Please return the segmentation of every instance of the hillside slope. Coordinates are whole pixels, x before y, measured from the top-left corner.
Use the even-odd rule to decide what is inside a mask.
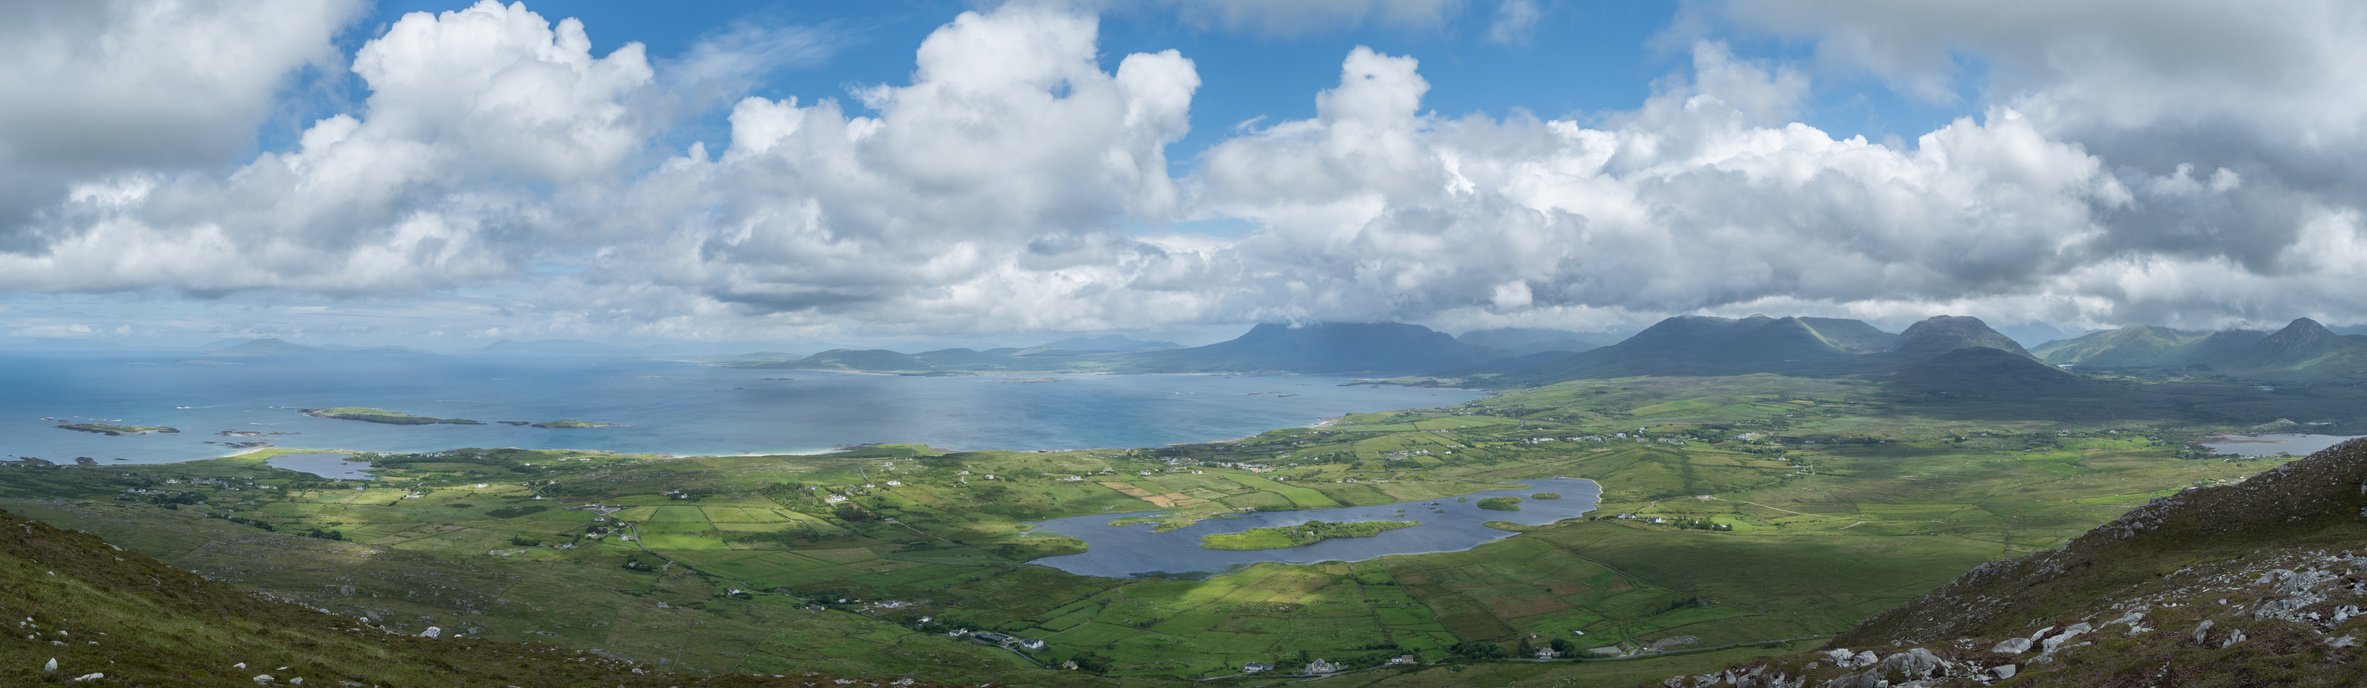
[[[169,686],[342,685],[403,686],[477,685],[496,686],[780,686],[833,685],[831,677],[698,676],[661,672],[650,667],[547,646],[454,638],[434,639],[391,633],[356,620],[258,596],[111,546],[93,535],[61,529],[0,510],[0,621],[9,632],[0,642],[0,685],[65,684],[94,673],[104,677],[82,682],[89,685]],[[55,671],[43,671],[54,658]]]
[[[2010,338],[1992,329],[1984,322],[1975,317],[1942,315],[1933,317],[1914,324],[1898,335],[1891,351],[1908,356],[1930,356],[1968,348],[1985,348],[2003,351],[2024,357],[2032,356]]]
[[[2309,318],[2301,318],[2274,332],[2231,330],[2208,333],[2185,332],[2150,326],[2138,326],[2097,332],[2041,346],[2037,354],[2050,363],[2096,369],[2140,371],[2150,369],[2206,373],[2269,380],[2321,380],[2367,376],[2367,336],[2340,334]]]
[[[1929,682],[1923,685],[1982,685],[2009,678],[2015,686],[2353,686],[2367,683],[2367,546],[2367,441],[2353,441],[2265,472],[2237,484],[2192,489],[2157,500],[2056,549],[1984,565],[1929,594],[1868,620],[1821,652],[1678,681],[1682,685],[1787,686]]]

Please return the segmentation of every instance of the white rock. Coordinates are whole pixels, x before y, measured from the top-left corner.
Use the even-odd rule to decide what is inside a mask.
[[[273,676],[266,674],[256,676],[252,679],[254,683],[266,685],[276,682]]]
[[[2033,641],[2027,638],[2015,637],[1998,643],[1992,648],[1992,652],[2006,654],[2019,654],[2027,651],[2033,646]]]
[[[43,667],[43,673],[53,673],[57,670],[58,666],[57,660],[54,658],[50,658]]]
[[[2018,671],[2015,665],[2011,664],[2005,664],[1993,668],[1992,672],[2001,680],[2012,678]]]
[[[2214,621],[2206,619],[2200,623],[2192,634],[2193,641],[2198,644],[2202,644],[2206,642],[2209,632],[2214,625]]]
[[[441,633],[440,627],[430,626],[421,632],[417,637],[430,638],[439,638]]]
[[[92,673],[76,677],[72,679],[76,683],[105,679],[104,673]]]
[[[2086,623],[2078,623],[2064,629],[2062,633],[2046,638],[2043,642],[2043,653],[2051,654],[2068,641],[2092,630],[2091,626]]]
[[[2241,629],[2236,629],[2230,631],[2226,639],[2222,642],[2221,647],[2225,648],[2244,641],[2247,637]]]
[[[243,670],[247,668],[247,664],[243,662],[239,662],[241,663],[234,664],[232,668],[238,670]]]

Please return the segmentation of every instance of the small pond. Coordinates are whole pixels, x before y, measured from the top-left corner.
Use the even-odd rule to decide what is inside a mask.
[[[350,455],[341,453],[295,453],[271,457],[264,462],[272,467],[301,472],[332,479],[347,480],[373,480],[369,462],[352,459]]]
[[[1078,537],[1089,546],[1084,553],[1043,558],[1032,562],[1085,576],[1114,577],[1219,572],[1256,563],[1356,562],[1389,555],[1461,551],[1516,534],[1485,525],[1490,520],[1537,526],[1586,515],[1596,507],[1602,488],[1591,480],[1560,478],[1520,481],[1525,488],[1477,492],[1457,497],[1369,506],[1250,513],[1206,520],[1169,532],[1155,532],[1152,524],[1112,526],[1111,521],[1159,513],[1149,511],[1069,517],[1035,523],[1036,531]],[[1336,522],[1377,521],[1420,521],[1418,526],[1387,531],[1373,537],[1334,539],[1294,548],[1245,551],[1204,549],[1200,542],[1207,535],[1300,524],[1317,520]],[[1521,497],[1519,511],[1481,510],[1476,503],[1488,497]],[[1537,492],[1560,493],[1561,499],[1544,500],[1529,498]]]
[[[2259,457],[2283,455],[2306,456],[2355,438],[2350,436],[2308,434],[2264,434],[2258,435],[2223,436],[2213,437],[2200,443],[2215,453]]]

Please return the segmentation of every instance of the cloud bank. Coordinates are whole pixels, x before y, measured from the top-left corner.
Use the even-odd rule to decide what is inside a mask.
[[[943,333],[1126,329],[1281,319],[1414,320],[1455,328],[1501,325],[1620,326],[1679,312],[1811,312],[1897,319],[1947,312],[2079,326],[2150,322],[2200,326],[2304,316],[2367,321],[2367,294],[2351,284],[2367,265],[2367,182],[2350,162],[2367,153],[2367,12],[2340,1],[2239,8],[2211,2],[2144,3],[2147,21],[2126,21],[2103,2],[1998,12],[1988,4],[1788,1],[1707,6],[1728,31],[1810,46],[1813,59],[1791,63],[1747,56],[1718,34],[1691,43],[1688,63],[1630,110],[1551,119],[1521,112],[1438,115],[1417,56],[1353,49],[1307,119],[1260,122],[1176,161],[1202,80],[1190,56],[1172,50],[1104,56],[1095,15],[1074,5],[1021,2],[959,15],[918,45],[910,78],[832,98],[748,96],[740,71],[818,55],[798,32],[725,34],[681,59],[653,60],[638,43],[595,55],[584,24],[497,2],[404,17],[341,56],[332,41],[357,13],[349,3],[83,3],[47,8],[0,31],[14,69],[0,75],[0,291],[169,294],[182,299],[255,294],[469,304],[456,329],[591,336],[715,338],[840,332]],[[1966,114],[1907,142],[1837,136],[1802,122],[1821,78],[1868,78]],[[1322,21],[1434,25],[1460,3],[1392,2],[1178,4],[1180,16],[1216,27],[1285,34]],[[353,111],[312,121],[289,147],[253,152],[258,129],[306,73],[349,69],[368,95]],[[729,103],[727,141],[668,147],[687,107]],[[1485,5],[1485,40],[1530,41],[1536,4]]]

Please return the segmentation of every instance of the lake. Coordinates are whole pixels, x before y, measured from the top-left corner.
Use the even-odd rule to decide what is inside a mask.
[[[2221,436],[2209,438],[2199,444],[2216,453],[2258,457],[2283,455],[2306,456],[2358,437],[2347,436],[2308,434],[2263,434],[2259,435]]]
[[[66,463],[79,456],[138,463],[181,461],[233,453],[242,441],[324,450],[427,451],[466,447],[570,448],[685,455],[812,452],[861,443],[921,443],[948,449],[1060,449],[1152,446],[1231,439],[1350,413],[1454,405],[1484,396],[1478,391],[1345,384],[1353,380],[1295,376],[1142,375],[1067,375],[912,377],[719,367],[655,360],[406,356],[198,359],[187,354],[0,354],[0,460],[28,456]],[[299,409],[364,405],[420,415],[485,421],[486,425],[401,426],[308,417]],[[179,433],[112,437],[55,428],[58,419],[176,427]],[[621,423],[622,428],[548,429],[502,424],[562,419]]]
[[[1538,526],[1585,515],[1598,505],[1602,488],[1592,480],[1559,478],[1521,481],[1525,488],[1478,492],[1463,496],[1383,505],[1249,513],[1233,517],[1205,520],[1173,531],[1155,532],[1152,524],[1111,526],[1112,521],[1159,512],[1136,512],[1070,517],[1035,523],[1035,532],[1056,533],[1082,539],[1089,546],[1085,553],[1048,557],[1031,562],[1082,575],[1117,578],[1149,575],[1219,572],[1257,563],[1355,562],[1391,555],[1461,551],[1516,534],[1485,525],[1491,520]],[[1366,538],[1331,539],[1303,547],[1250,551],[1205,549],[1199,544],[1204,536],[1262,528],[1295,525],[1317,520],[1336,522],[1373,521],[1419,521],[1421,525],[1388,531]],[[1480,499],[1499,496],[1522,497],[1519,511],[1485,510],[1476,505]],[[1561,499],[1543,500],[1528,498],[1538,492],[1560,493]]]

